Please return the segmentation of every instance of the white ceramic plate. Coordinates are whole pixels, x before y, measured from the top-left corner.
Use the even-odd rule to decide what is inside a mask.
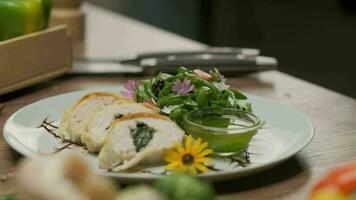
[[[248,95],[249,101],[252,103],[254,112],[261,118],[266,121],[266,128],[262,129],[252,140],[248,148],[250,164],[243,166],[246,160],[243,156],[233,160],[229,158],[216,158],[214,164],[214,168],[219,170],[212,170],[207,173],[198,175],[211,181],[226,180],[258,172],[271,167],[291,157],[307,145],[312,139],[314,130],[311,122],[303,114],[289,106],[264,98],[252,95]],[[81,97],[89,92],[100,91],[119,92],[123,87],[99,88],[88,90],[73,92],[47,98],[24,107],[12,115],[7,121],[4,127],[4,137],[10,146],[20,153],[26,156],[33,156],[53,153],[59,148],[65,145],[44,129],[39,127],[45,118],[57,126],[65,109],[73,104]],[[149,181],[156,179],[162,176],[163,166],[146,168],[142,171],[131,173],[119,173],[103,171],[98,168],[97,157],[88,153],[81,147],[72,146],[59,152],[76,151],[81,153],[101,175],[114,177],[119,179],[122,183]],[[51,129],[55,129],[49,126],[46,126]]]

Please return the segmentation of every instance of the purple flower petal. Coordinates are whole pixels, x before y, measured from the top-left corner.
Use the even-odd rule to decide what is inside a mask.
[[[172,91],[173,91],[180,95],[185,95],[187,94],[195,88],[194,85],[191,85],[191,81],[188,79],[184,79],[183,82],[180,80],[176,80],[173,85],[172,87]]]
[[[184,78],[182,88],[184,89],[188,87],[189,87],[190,83],[190,81],[185,79]]]
[[[133,98],[135,94],[136,90],[136,89],[138,85],[136,82],[137,81],[131,80],[129,80],[124,86],[124,87],[126,90],[127,91],[122,91],[121,94],[122,95],[128,98]]]
[[[135,94],[129,91],[121,91],[121,95],[127,98],[133,98],[134,95]]]
[[[195,88],[195,86],[194,85],[190,85],[187,91],[189,91],[186,93],[188,93],[194,90]]]
[[[129,80],[127,84],[125,86],[126,89],[129,90],[136,90],[137,85],[135,81],[133,80]]]
[[[176,80],[173,85],[172,87],[172,91],[177,92],[178,93],[180,86],[180,80]]]

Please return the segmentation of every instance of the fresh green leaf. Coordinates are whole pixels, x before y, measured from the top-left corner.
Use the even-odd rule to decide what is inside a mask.
[[[246,103],[242,109],[249,112],[252,112],[252,107],[251,103],[247,102],[249,103]]]
[[[165,81],[164,84],[164,86],[159,93],[158,97],[161,97],[166,96],[172,92],[172,88],[173,84],[172,82]]]
[[[146,101],[151,100],[152,95],[151,97],[150,91],[149,93],[147,90],[147,83],[151,81],[149,80],[144,80],[139,82],[139,85],[136,91],[135,96],[135,101],[138,102],[142,102]]]
[[[183,67],[179,67],[177,71],[179,73],[177,74],[187,73],[188,71],[188,69],[182,66]]]
[[[136,126],[136,128],[131,130],[130,133],[131,136],[133,140],[134,144],[136,148],[136,152],[139,152],[142,148],[146,147],[148,143],[152,140],[154,131],[155,131],[154,129],[150,127],[143,123],[138,123]]]
[[[229,89],[234,93],[236,99],[242,100],[246,100],[248,98],[246,96],[237,90],[233,89]]]
[[[182,96],[181,96],[177,94],[170,94],[172,95],[164,96],[159,98],[157,104],[161,107],[172,105],[177,105],[185,103],[184,102],[184,98],[186,97]]]
[[[200,87],[202,88],[198,88],[195,93],[197,94],[195,94],[196,96],[196,100],[199,107],[208,107],[209,103],[209,100],[207,94],[209,90],[209,88],[205,87]]]

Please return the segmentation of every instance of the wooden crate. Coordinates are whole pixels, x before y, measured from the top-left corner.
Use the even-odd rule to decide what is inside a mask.
[[[70,39],[68,35],[66,26],[57,26],[41,31],[23,36],[0,42],[0,95],[20,89],[52,78],[64,74],[70,70],[72,61],[72,57]]]

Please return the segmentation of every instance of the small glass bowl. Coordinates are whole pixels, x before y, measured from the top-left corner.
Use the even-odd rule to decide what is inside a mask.
[[[228,156],[240,153],[244,150],[254,135],[256,135],[261,125],[260,119],[255,115],[249,112],[227,108],[206,108],[202,109],[194,110],[186,114],[183,119],[183,127],[188,134],[190,134],[194,137],[199,137],[209,143],[209,147],[214,150],[214,154],[221,156]]]

